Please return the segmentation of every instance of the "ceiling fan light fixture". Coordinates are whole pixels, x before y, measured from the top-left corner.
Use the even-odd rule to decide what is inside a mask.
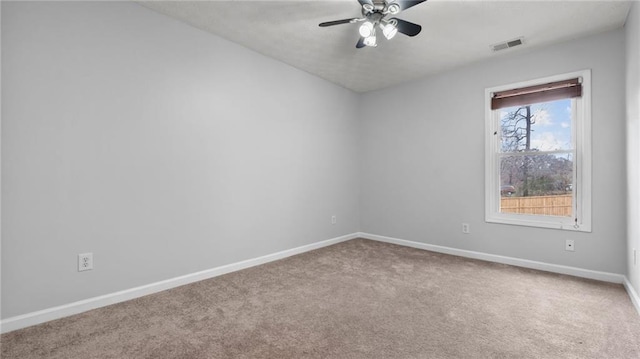
[[[374,27],[373,23],[366,21],[361,25],[359,29],[359,33],[362,37],[367,38],[373,35],[375,38]]]
[[[391,39],[397,34],[398,30],[395,24],[391,22],[388,22],[384,24],[380,24],[383,34],[387,40]]]
[[[391,3],[393,4],[389,4],[387,10],[389,13],[394,15],[399,13],[401,9],[400,10],[400,6],[396,3]]]
[[[377,41],[376,37],[375,32],[370,36],[365,38],[364,40],[364,44],[367,46],[376,47],[377,45]]]

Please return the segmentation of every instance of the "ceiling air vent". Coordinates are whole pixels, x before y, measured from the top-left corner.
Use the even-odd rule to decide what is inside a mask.
[[[523,37],[493,45],[492,44],[492,48],[494,52],[510,48],[524,44],[523,43]]]

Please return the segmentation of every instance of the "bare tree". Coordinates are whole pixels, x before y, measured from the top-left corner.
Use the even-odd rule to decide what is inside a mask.
[[[509,113],[502,120],[502,144],[501,142],[503,152],[519,152],[524,151],[529,152],[531,149],[531,139],[532,125],[535,124],[535,119],[532,113],[530,105],[518,107],[515,111]],[[530,160],[529,156],[523,156],[520,158],[516,157],[512,157],[512,163],[506,163],[506,166],[511,168],[508,172],[509,179],[511,186],[513,183],[514,169],[519,167],[523,178],[522,195],[529,196],[529,180],[528,169],[530,164]]]
[[[532,110],[531,105],[514,108],[501,119],[501,149],[506,155],[502,156],[500,166],[501,186],[515,186],[517,196],[530,196],[558,194],[566,193],[572,186],[573,163],[570,155],[565,155],[541,153],[537,148],[532,148],[532,134],[534,130],[532,126],[536,123],[536,112]],[[509,155],[510,152],[517,155]]]
[[[503,152],[512,152],[529,151],[531,148],[531,139],[532,125],[535,124],[535,117],[532,113],[530,104],[526,106],[519,107],[514,111],[509,113],[502,120],[502,148]]]

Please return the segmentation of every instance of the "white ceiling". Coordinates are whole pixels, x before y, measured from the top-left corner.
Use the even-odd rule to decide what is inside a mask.
[[[322,28],[317,25],[321,22],[357,17],[361,15],[358,0],[304,0],[272,1],[268,0],[194,1],[176,1],[144,1],[142,5],[237,43],[354,91],[363,92],[384,88],[480,60],[547,45],[623,26],[630,7],[629,1],[588,1],[456,0],[430,0],[401,12],[397,17],[422,25],[422,33],[412,38],[400,34],[390,41],[380,38],[378,47],[358,49],[354,47],[359,37],[357,24],[347,24]],[[524,36],[524,45],[494,53],[490,45]]]

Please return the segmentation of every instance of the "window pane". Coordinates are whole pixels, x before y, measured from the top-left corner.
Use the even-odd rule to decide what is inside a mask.
[[[501,131],[501,152],[545,151],[572,150],[572,99],[567,99],[560,100],[524,106],[517,106],[500,109]]]
[[[560,154],[542,154],[521,156],[504,156],[500,158],[500,190],[501,198],[500,212],[556,216],[572,216],[573,166],[573,153],[562,153]]]

